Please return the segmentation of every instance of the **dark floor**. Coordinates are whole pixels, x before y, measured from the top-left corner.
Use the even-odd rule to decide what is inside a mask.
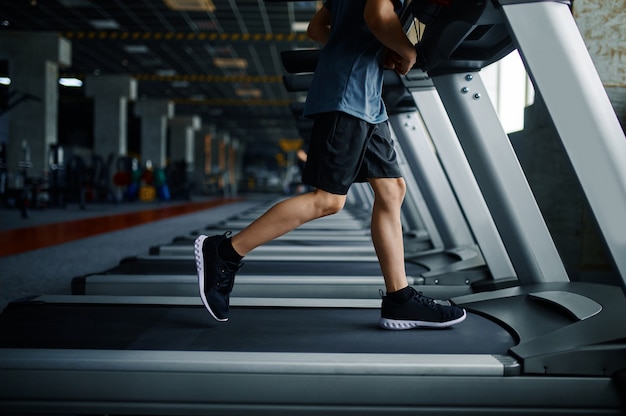
[[[71,278],[87,274],[99,272],[117,265],[122,258],[135,255],[146,255],[151,246],[170,242],[176,236],[187,235],[208,225],[231,217],[268,201],[274,197],[266,195],[246,197],[236,201],[205,198],[188,202],[154,203],[88,204],[86,210],[81,210],[76,206],[31,211],[28,219],[21,218],[19,211],[4,209],[0,210],[0,246],[9,247],[8,251],[16,253],[0,255],[0,312],[11,300],[41,294],[71,294]],[[48,234],[53,245],[42,244],[42,235]],[[109,229],[102,230],[102,222],[110,225]],[[89,226],[94,226],[93,233],[89,233]],[[138,216],[129,213],[143,213]],[[28,241],[34,237],[38,241]],[[23,249],[15,250],[18,245]]]

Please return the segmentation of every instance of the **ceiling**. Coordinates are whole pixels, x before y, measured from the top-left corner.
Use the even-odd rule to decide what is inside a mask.
[[[72,45],[72,65],[60,70],[61,76],[74,76],[82,79],[91,74],[129,74],[137,79],[138,99],[154,98],[174,100],[176,115],[198,114],[205,124],[211,124],[246,143],[249,149],[260,149],[281,139],[301,137],[289,104],[303,100],[302,93],[289,93],[284,87],[282,77],[285,73],[280,58],[280,51],[316,47],[295,24],[308,21],[319,5],[316,1],[283,2],[254,0],[0,0],[0,31],[53,31],[70,40]],[[188,10],[175,10],[175,1]],[[188,9],[201,6],[206,10],[193,11]]]

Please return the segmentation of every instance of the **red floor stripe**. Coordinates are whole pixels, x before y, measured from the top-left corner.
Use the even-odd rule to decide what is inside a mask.
[[[114,231],[139,225],[172,217],[191,213],[238,201],[238,198],[223,198],[210,201],[191,203],[136,212],[111,215],[44,225],[40,226],[4,231],[0,232],[0,257],[11,255],[67,242],[100,234]]]

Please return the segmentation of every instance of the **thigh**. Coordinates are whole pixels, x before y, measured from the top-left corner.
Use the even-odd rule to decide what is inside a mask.
[[[373,126],[364,121],[344,113],[335,112],[320,115],[315,118],[310,147],[302,177],[304,183],[334,194],[346,194],[350,186],[354,182],[362,163]]]
[[[370,178],[400,178],[402,174],[399,167],[393,140],[389,129],[388,122],[383,122],[374,126],[371,137],[368,142],[364,159],[357,178],[358,181],[364,181]]]

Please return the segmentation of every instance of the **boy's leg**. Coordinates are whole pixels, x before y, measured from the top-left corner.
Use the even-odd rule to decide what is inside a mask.
[[[370,178],[368,180],[374,191],[375,197],[372,213],[371,224],[371,231],[372,239],[379,261],[387,292],[395,292],[408,286],[404,262],[404,256],[403,235],[401,221],[401,206],[407,189],[403,178]]]
[[[262,244],[286,233],[311,220],[334,213],[342,209],[346,199],[346,195],[357,174],[362,162],[369,138],[372,133],[372,125],[362,120],[341,112],[328,112],[315,116],[307,160],[302,176],[303,182],[315,188],[316,191],[294,197],[277,204],[238,234],[229,239],[227,235],[209,237],[200,235],[194,244],[194,251],[202,301],[209,312],[218,320],[223,321],[227,320],[229,297],[242,256]]]
[[[371,225],[372,237],[384,279],[387,293],[383,300],[379,325],[386,329],[407,329],[419,327],[428,327],[441,328],[450,326],[463,321],[466,317],[466,312],[462,309],[453,305],[438,303],[434,300],[424,296],[408,285],[405,271],[403,237],[400,212],[406,188],[402,178],[378,178],[369,180],[375,194]]]
[[[229,296],[242,257],[258,246],[290,231],[308,221],[337,212],[343,207],[349,188],[362,171],[364,180],[366,176],[361,167],[371,137],[374,133],[376,126],[350,115],[339,112],[321,113],[315,117],[307,160],[302,176],[303,182],[317,189],[313,192],[288,199],[276,205],[230,240],[227,235],[208,237],[199,235],[194,245],[195,255],[202,301],[211,314],[218,320],[227,320]]]
[[[336,213],[342,209],[346,200],[346,195],[334,194],[318,189],[314,191],[299,195],[280,202],[274,206],[236,235],[232,237],[232,245],[236,252],[244,256],[253,249],[286,233],[311,220]]]
[[[306,194],[296,196],[276,204],[260,217],[231,239],[226,234],[209,237],[201,235],[194,241],[194,250],[201,300],[208,311],[218,321],[228,321],[229,297],[233,287],[235,275],[241,265],[240,259],[254,248],[294,229],[301,224],[317,218],[335,213],[342,209],[346,199],[346,195],[332,194],[321,190],[317,190]],[[234,254],[240,261],[231,260],[221,254],[224,252]]]

